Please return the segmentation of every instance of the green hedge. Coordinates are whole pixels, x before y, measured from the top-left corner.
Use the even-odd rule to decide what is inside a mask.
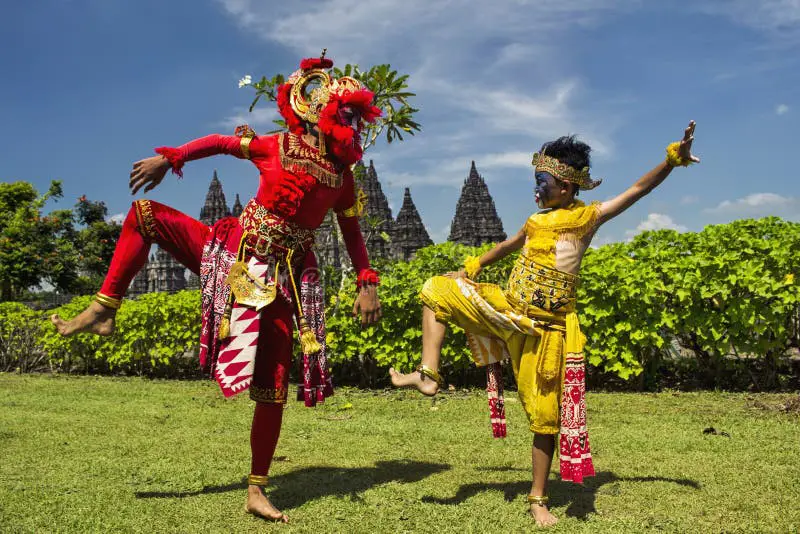
[[[706,227],[701,233],[679,233],[668,230],[645,232],[627,243],[619,243],[588,250],[583,263],[578,305],[582,326],[589,339],[587,353],[595,383],[612,379],[651,388],[674,382],[669,375],[680,374],[697,385],[725,386],[733,372],[739,385],[762,389],[785,387],[789,378],[787,353],[798,348],[798,323],[800,319],[800,224],[767,218]],[[66,371],[141,373],[168,376],[199,374],[191,355],[197,351],[200,316],[198,291],[185,291],[173,295],[151,294],[126,302],[119,312],[116,335],[106,338],[82,334],[68,339],[57,335],[46,319],[53,312],[72,318],[88,304],[90,297],[78,297],[69,304],[43,314],[15,304],[0,304],[0,362],[4,369],[28,370],[43,366]],[[428,277],[460,268],[466,255],[488,250],[489,245],[476,250],[447,242],[420,250],[413,261],[381,264],[383,321],[362,330],[351,314],[355,292],[352,276],[340,286],[341,273],[326,269],[328,337],[331,359],[338,382],[369,384],[384,383],[388,366],[410,371],[419,360],[421,344],[419,289]],[[466,351],[463,330],[450,329],[443,351],[443,372],[456,382],[477,376]],[[483,271],[481,281],[504,284],[514,262],[513,256]]]

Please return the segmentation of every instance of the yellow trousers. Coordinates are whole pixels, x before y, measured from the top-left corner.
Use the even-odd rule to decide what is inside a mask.
[[[438,322],[456,324],[467,332],[472,356],[478,366],[510,358],[518,389],[519,397],[529,421],[531,432],[543,434],[555,434],[559,433],[560,403],[566,354],[582,352],[585,339],[579,330],[576,313],[554,313],[530,307],[524,315],[513,309],[500,286],[492,284],[476,284],[467,280],[439,276],[429,279],[423,286],[420,297],[424,304],[434,311]]]

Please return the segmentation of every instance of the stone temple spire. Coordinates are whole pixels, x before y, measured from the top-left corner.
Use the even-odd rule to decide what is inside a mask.
[[[469,246],[478,246],[485,243],[502,241],[506,239],[506,235],[485,181],[478,173],[473,160],[468,178],[465,180],[457,206],[448,241],[454,242]]]
[[[405,188],[404,200],[394,224],[392,239],[393,256],[397,259],[408,261],[413,258],[417,250],[433,243],[412,200],[409,188]]]
[[[359,221],[362,232],[366,240],[366,246],[370,258],[389,258],[391,244],[385,240],[382,234],[391,236],[394,224],[392,215],[387,198],[383,192],[372,160],[370,160],[368,169],[363,170],[363,164],[359,162],[362,168],[357,173],[363,172],[363,178],[359,184],[366,195],[366,201],[365,212]]]
[[[231,211],[232,211],[232,216],[237,217],[239,217],[243,211],[243,207],[240,201],[239,195],[237,192],[234,204]]]
[[[211,181],[204,205],[200,213],[200,221],[209,226],[213,225],[217,221],[221,218],[232,215],[227,205],[222,187],[217,175],[217,171],[214,169],[213,177]]]

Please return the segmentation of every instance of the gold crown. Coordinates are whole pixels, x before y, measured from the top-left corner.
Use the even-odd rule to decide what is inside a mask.
[[[538,172],[547,172],[557,179],[576,184],[582,190],[589,190],[599,186],[603,179],[592,180],[590,177],[589,166],[579,170],[554,158],[543,153],[535,152],[533,155],[532,164]]]

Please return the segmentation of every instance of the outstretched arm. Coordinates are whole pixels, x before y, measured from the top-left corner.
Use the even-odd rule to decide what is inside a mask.
[[[363,235],[361,231],[358,218],[361,211],[361,201],[356,194],[356,187],[352,175],[348,172],[338,200],[334,207],[345,245],[357,276],[357,287],[358,295],[353,306],[353,316],[360,316],[362,327],[378,321],[382,315],[380,302],[377,291],[379,280],[378,274],[371,269],[367,251]]]
[[[143,185],[145,193],[157,186],[163,179],[167,171],[171,168],[174,173],[182,177],[182,168],[185,162],[220,154],[229,154],[241,158],[249,158],[249,146],[253,136],[228,136],[213,134],[189,142],[177,148],[167,147],[160,147],[156,149],[158,155],[135,162],[130,177],[129,187],[134,195]]]
[[[665,161],[660,163],[644,175],[624,192],[611,200],[601,203],[600,208],[600,216],[598,220],[598,225],[603,223],[617,216],[647,194],[664,181],[674,168],[674,162],[670,162],[669,158]],[[678,149],[678,157],[687,164],[701,161],[697,157],[691,154],[691,147],[694,137],[695,121],[690,121],[689,125],[685,130],[683,138]]]
[[[456,273],[448,273],[447,275],[451,277],[464,277],[475,278],[483,268],[494,263],[519,250],[524,245],[526,237],[525,225],[515,235],[497,245],[482,255],[477,260],[477,264],[470,265]]]

